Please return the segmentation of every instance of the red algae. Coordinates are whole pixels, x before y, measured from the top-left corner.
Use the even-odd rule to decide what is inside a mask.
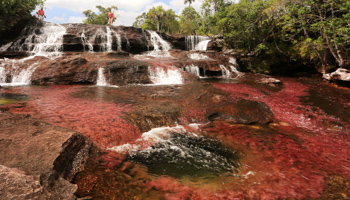
[[[316,198],[320,197],[325,186],[325,180],[332,174],[338,174],[350,179],[350,171],[349,124],[343,121],[336,121],[344,127],[341,129],[330,129],[324,125],[323,121],[334,121],[338,120],[334,116],[326,115],[320,108],[305,105],[301,103],[299,97],[308,95],[309,85],[303,84],[293,79],[283,78],[284,88],[280,91],[272,94],[262,93],[258,89],[252,88],[238,84],[213,84],[218,88],[230,93],[232,99],[241,98],[265,102],[271,109],[275,116],[277,123],[272,124],[268,131],[255,130],[264,135],[252,134],[253,131],[243,127],[224,124],[217,124],[209,131],[217,136],[221,135],[226,141],[229,140],[232,145],[246,145],[244,152],[250,152],[253,154],[252,158],[248,155],[241,161],[256,173],[254,178],[249,178],[252,180],[261,175],[260,185],[256,189],[256,193],[260,199],[281,198]]]
[[[129,112],[132,110],[131,106],[101,101],[94,101],[72,97],[71,94],[79,89],[81,86],[49,86],[51,87],[17,91],[34,97],[26,102],[28,106],[21,108],[12,108],[10,111],[14,113],[26,113],[52,124],[77,131],[89,137],[101,148],[106,148],[122,144],[133,141],[141,135],[140,131],[134,125],[130,124],[123,119],[121,117],[124,112]]]
[[[115,152],[109,152],[103,157],[110,169],[116,166],[122,166],[122,171],[136,171],[140,176],[145,187],[155,189],[162,192],[165,199],[254,199],[310,199],[322,198],[330,179],[335,175],[345,181],[350,178],[350,122],[326,113],[322,108],[301,102],[301,97],[308,97],[310,89],[318,88],[314,84],[301,82],[292,78],[282,78],[283,88],[277,91],[273,91],[242,83],[212,83],[214,87],[230,94],[231,101],[238,101],[244,99],[263,102],[269,106],[275,117],[274,123],[267,125],[236,125],[225,122],[213,122],[203,126],[201,133],[213,137],[240,153],[242,165],[238,173],[226,174],[211,181],[201,180],[193,182],[187,178],[175,179],[167,176],[153,177],[140,169],[139,173],[133,164],[123,162],[125,156]],[[31,97],[26,106],[10,107],[10,111],[16,113],[26,113],[53,124],[78,131],[88,136],[98,144],[103,149],[128,143],[134,144],[141,135],[139,129],[122,118],[123,113],[132,112],[133,108],[129,105],[117,104],[100,100],[88,100],[84,98],[74,98],[70,95],[79,90],[82,86],[52,86],[47,88],[21,89],[10,89],[14,93],[24,93]],[[179,122],[185,126],[191,123],[205,123],[206,107],[195,104],[182,111]],[[345,108],[349,107],[349,97],[342,95],[340,100],[336,98],[329,100],[340,104]],[[320,90],[319,94],[326,95],[327,90]]]

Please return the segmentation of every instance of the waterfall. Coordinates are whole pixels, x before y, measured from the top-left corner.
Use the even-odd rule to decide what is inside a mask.
[[[66,32],[66,30],[62,25],[50,23],[45,21],[43,27],[30,26],[24,29],[23,33],[30,33],[24,40],[20,39],[10,46],[9,50],[20,51],[31,51],[34,55],[39,56],[43,56],[51,58],[57,57],[61,56],[63,49],[63,37]]]
[[[237,74],[237,77],[239,77],[243,75],[244,74],[237,69],[239,66],[237,62],[237,59],[232,57],[230,57],[229,62],[234,65],[230,65],[230,68],[233,73]]]
[[[220,69],[221,69],[222,75],[224,78],[230,78],[231,76],[231,72],[223,65],[219,65]]]
[[[168,68],[166,71],[164,68],[158,67],[149,67],[150,78],[152,82],[156,85],[166,85],[179,84],[183,84],[183,81],[181,73],[179,69],[175,67],[171,68]]]
[[[114,32],[116,37],[117,46],[117,50],[120,51],[122,51],[122,44],[121,41],[122,43],[120,32],[116,33],[118,32]]]
[[[106,86],[108,85],[106,79],[104,75],[104,67],[103,69],[102,67],[98,69],[98,71],[97,84],[95,85],[100,86]]]
[[[111,52],[112,51],[112,47],[113,39],[111,30],[107,25],[106,28],[106,34],[107,38],[106,49],[107,52]]]
[[[185,40],[186,40],[186,46],[187,50],[207,50],[207,44],[212,40],[208,37],[204,36],[187,36]]]
[[[193,65],[185,66],[183,69],[184,71],[193,73],[194,74],[199,77],[200,77],[200,72],[199,67],[192,64]]]
[[[35,70],[38,66],[37,63],[35,63],[24,69],[21,68],[21,66],[13,65],[16,63],[13,63],[10,70],[5,70],[7,69],[3,66],[0,66],[0,85],[6,86],[10,86],[29,85],[31,82],[31,76]],[[12,77],[12,79],[11,80],[7,82],[8,77]]]
[[[150,40],[153,46],[154,46],[154,50],[157,51],[161,51],[161,50],[165,51],[169,51],[171,48],[169,44],[164,40],[154,31],[147,30],[150,35]]]
[[[0,51],[7,51],[9,48],[13,43],[14,42],[9,42],[11,43],[7,43],[7,44],[0,47]]]
[[[85,46],[87,45],[89,49],[89,53],[90,51],[92,54],[93,50],[93,46],[87,38],[84,32],[86,31],[84,29],[81,35],[81,39],[83,44],[84,51],[85,53]]]

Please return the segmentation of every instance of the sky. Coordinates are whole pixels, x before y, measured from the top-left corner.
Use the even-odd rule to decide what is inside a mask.
[[[45,14],[46,16],[45,21],[56,23],[81,23],[85,18],[83,11],[87,10],[91,10],[97,13],[96,5],[100,5],[106,8],[112,6],[117,6],[118,10],[113,13],[117,16],[116,21],[112,24],[117,26],[121,25],[128,26],[132,26],[133,22],[135,21],[136,17],[142,14],[142,12],[148,12],[152,7],[156,7],[160,5],[166,10],[173,9],[176,13],[176,14],[180,15],[182,11],[188,4],[184,5],[184,0],[113,0],[115,1],[107,0],[46,0],[44,7]],[[202,3],[201,0],[197,0],[191,4],[200,13],[200,8]]]

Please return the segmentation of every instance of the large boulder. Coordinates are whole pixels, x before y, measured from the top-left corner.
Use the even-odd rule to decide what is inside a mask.
[[[324,73],[323,78],[329,81],[333,82],[342,83],[340,84],[350,85],[350,70],[343,68],[338,68],[337,70],[331,73],[325,74]]]
[[[89,139],[78,133],[73,131],[51,125],[35,119],[27,115],[16,115],[1,111],[0,114],[0,177],[0,199],[76,199],[74,194],[77,189],[76,185],[70,183],[77,172],[83,171],[87,159],[92,155],[98,152],[96,147]]]
[[[236,102],[226,102],[222,104],[218,104],[214,106],[214,108],[210,110],[207,114],[208,120],[213,121],[226,121],[237,124],[266,124],[274,120],[274,115],[268,105],[262,102],[253,101],[244,99],[242,99]]]

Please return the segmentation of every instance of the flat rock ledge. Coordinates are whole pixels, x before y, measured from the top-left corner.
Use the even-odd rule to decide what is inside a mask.
[[[0,110],[0,199],[14,199],[18,200],[25,199],[77,199],[74,194],[78,187],[70,182],[74,179],[75,174],[83,170],[87,160],[90,156],[98,154],[97,148],[92,141],[79,133],[40,121],[27,115],[12,114]]]

